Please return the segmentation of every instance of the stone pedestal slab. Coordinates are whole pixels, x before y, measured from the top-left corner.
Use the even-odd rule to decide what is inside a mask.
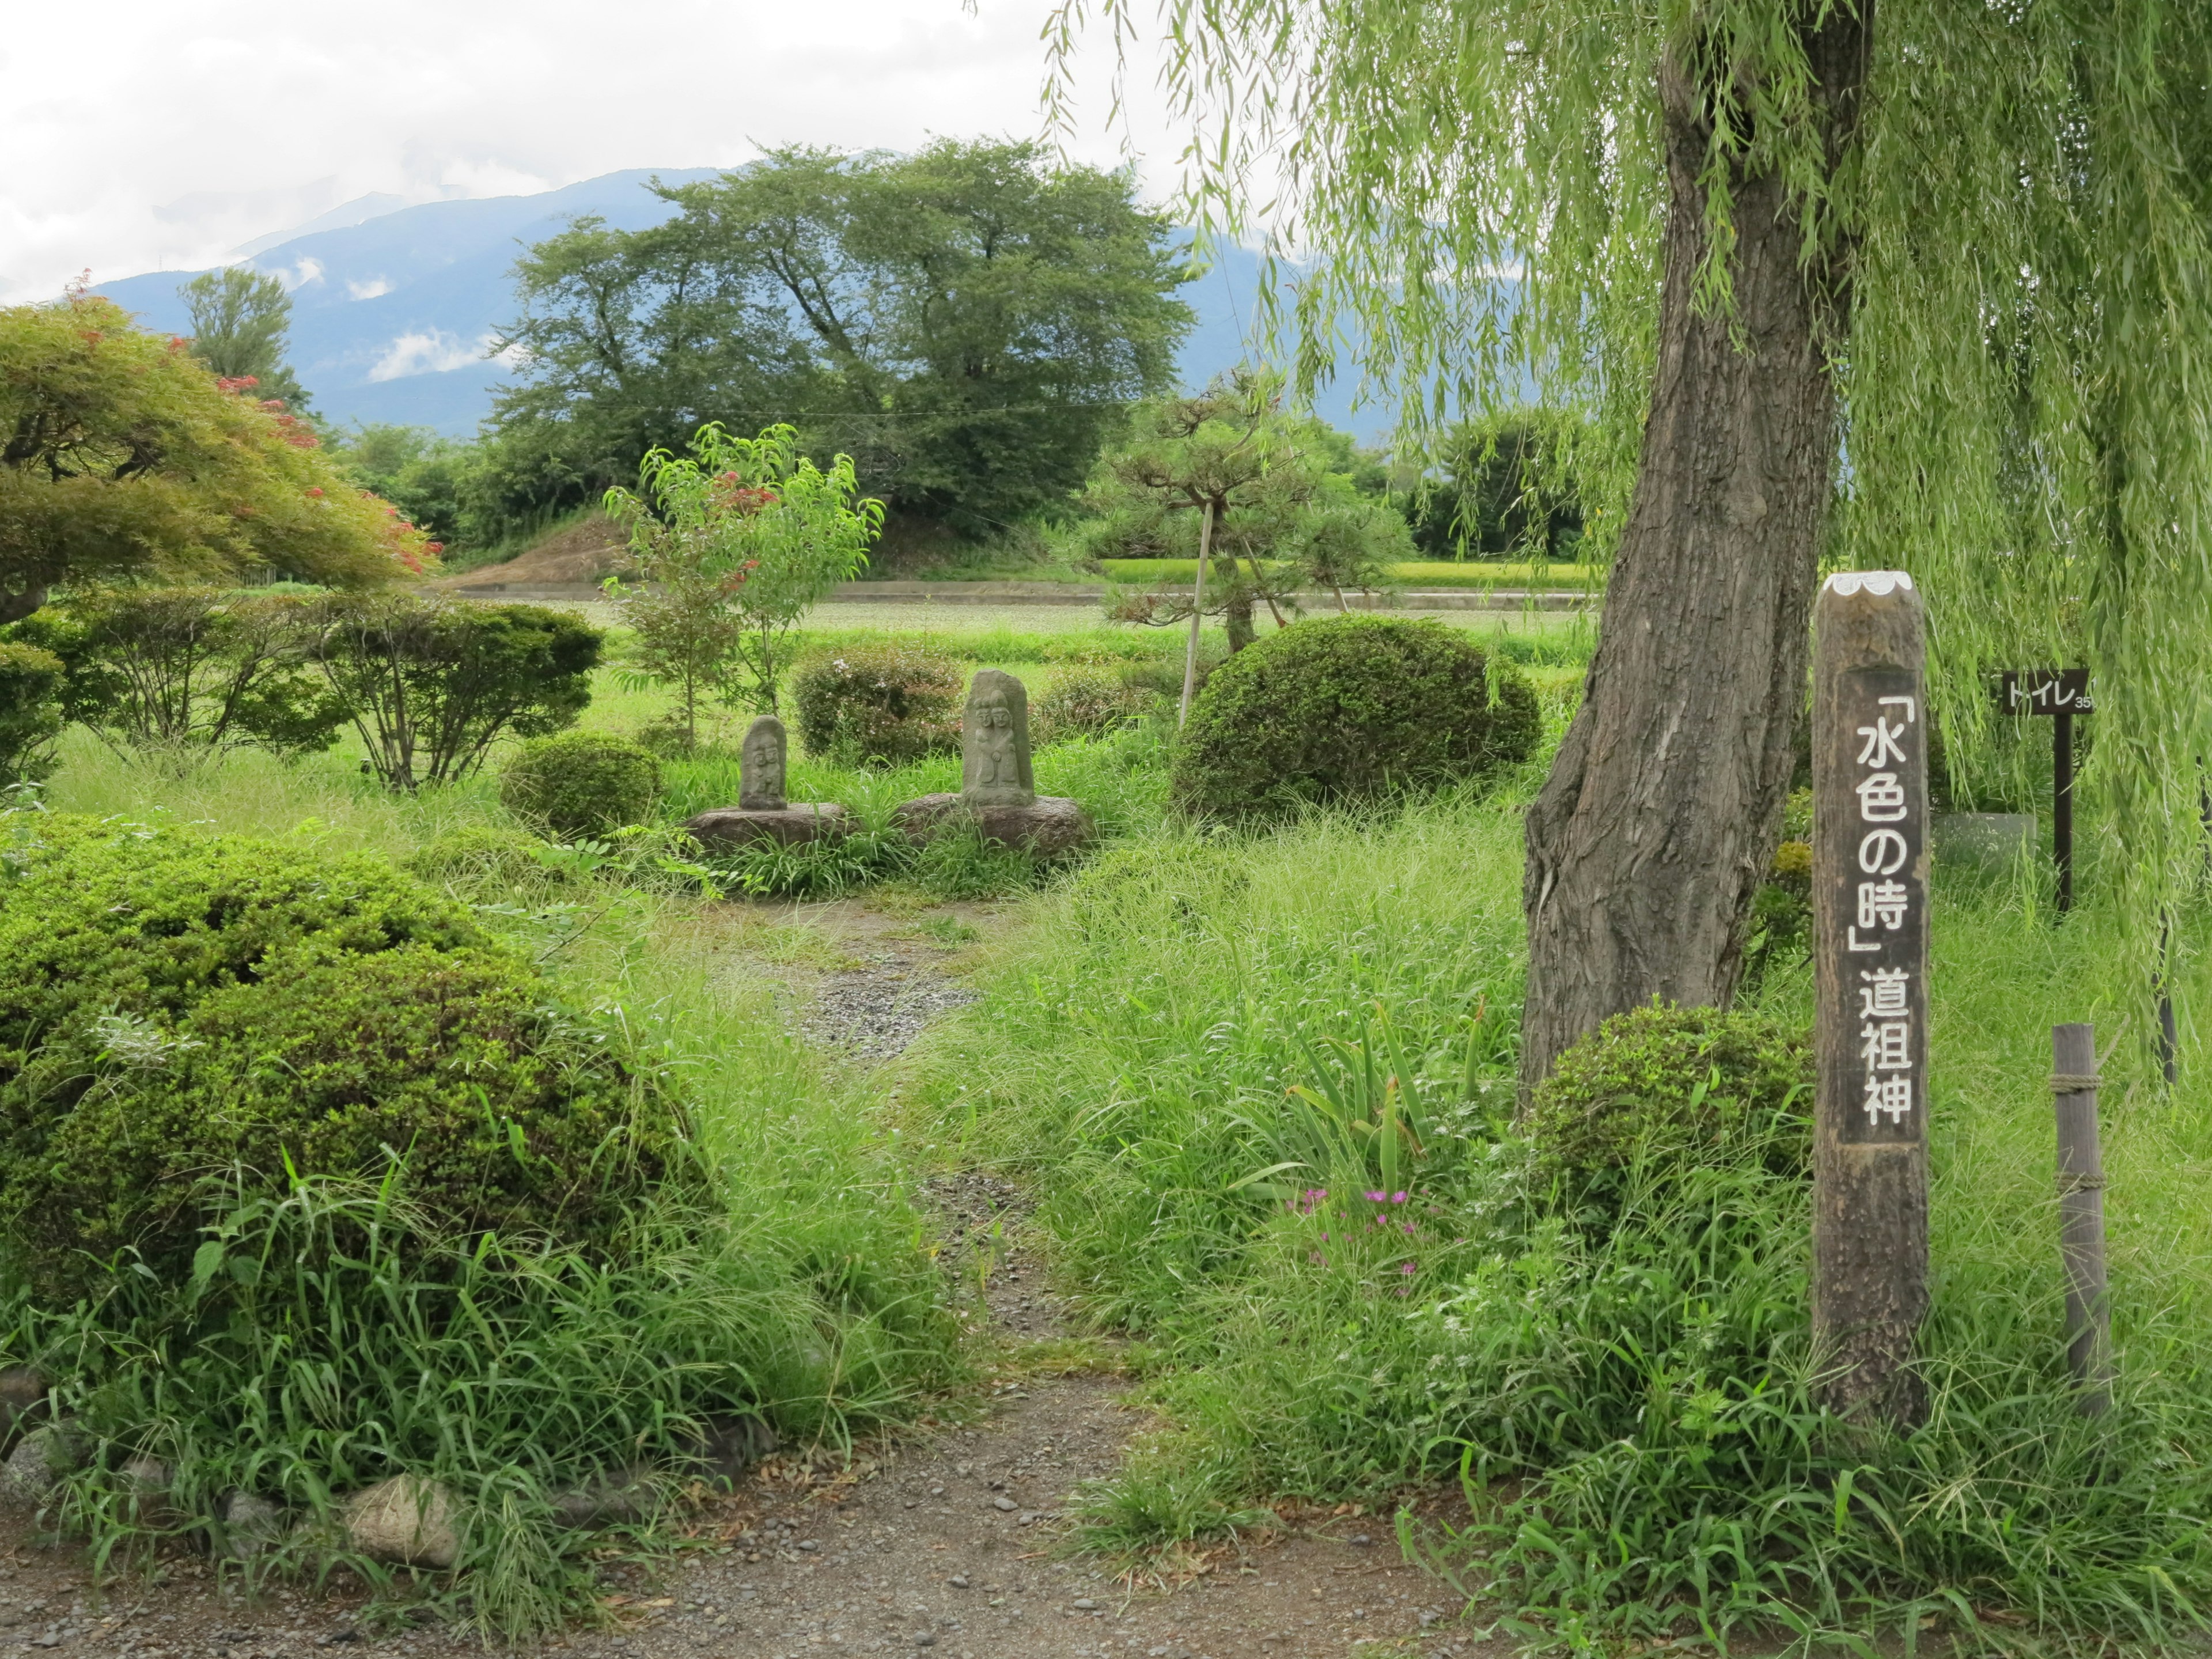
[[[1038,857],[1050,859],[1074,850],[1091,839],[1094,826],[1076,803],[1068,798],[1042,796],[1025,805],[971,805],[957,793],[928,794],[900,805],[893,814],[893,821],[913,842],[924,842],[952,823],[972,817],[985,838],[1010,847],[1027,848]]]
[[[687,821],[684,828],[702,846],[711,850],[730,850],[765,840],[793,845],[843,833],[849,827],[843,808],[836,803],[793,803],[773,808],[725,807],[703,812]]]

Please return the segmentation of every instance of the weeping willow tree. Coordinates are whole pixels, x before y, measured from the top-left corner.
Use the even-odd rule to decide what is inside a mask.
[[[1309,383],[1329,373],[1341,316],[1368,387],[1404,392],[1416,428],[1499,404],[1524,381],[1599,415],[1618,441],[1589,544],[1613,556],[1607,603],[1583,701],[1528,823],[1526,1079],[1602,1018],[1651,998],[1722,1004],[1735,988],[1748,907],[1775,844],[1805,678],[1808,609],[1822,564],[1912,569],[1929,600],[1936,701],[1968,765],[1991,665],[2087,662],[2100,687],[2094,786],[2127,906],[2148,923],[2181,879],[2212,723],[2203,685],[2212,648],[2212,6],[2129,0],[1158,0],[1168,93],[1194,134],[1186,157],[1188,204],[1215,234],[1262,235],[1299,257],[1275,315]],[[1143,23],[1139,0],[1066,0],[1054,17],[1049,101],[1066,112],[1079,38],[1103,26],[1126,51]]]

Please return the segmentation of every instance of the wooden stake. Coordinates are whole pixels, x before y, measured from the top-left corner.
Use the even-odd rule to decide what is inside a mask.
[[[1178,716],[1178,729],[1186,722],[1193,698],[1200,631],[1204,579],[1210,552],[1210,540],[1215,506],[1210,498],[1203,507],[1200,542],[1194,582],[1193,609],[1186,655],[1186,665]]]
[[[1922,602],[1905,574],[1845,572],[1830,578],[1814,603],[1814,849],[1818,1083],[1815,1115],[1812,1313],[1821,1399],[1833,1411],[1911,1427],[1925,1417],[1925,1389],[1911,1363],[1915,1336],[1928,1306],[1927,770]]]
[[[2106,1259],[2102,1170],[2097,1114],[2098,1091],[2094,1024],[2071,1024],[2053,1026],[2052,1039],[2062,1255],[2067,1276],[2065,1320],[2069,1364],[2080,1391],[2080,1410],[2097,1416],[2110,1409],[2112,1375],[2109,1300]]]

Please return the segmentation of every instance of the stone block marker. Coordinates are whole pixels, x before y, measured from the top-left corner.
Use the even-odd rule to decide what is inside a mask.
[[[790,846],[842,832],[847,827],[842,807],[834,803],[789,803],[785,797],[788,741],[782,722],[774,715],[761,715],[750,726],[740,750],[740,799],[738,806],[711,809],[688,820],[684,828],[708,849],[732,848],[766,840]]]
[[[1073,799],[1036,794],[1028,724],[1026,689],[1018,677],[987,668],[974,676],[962,718],[963,787],[959,793],[934,793],[906,802],[895,811],[894,821],[912,842],[925,842],[954,823],[973,823],[986,839],[1048,858],[1063,855],[1087,842],[1094,834],[1090,820]]]

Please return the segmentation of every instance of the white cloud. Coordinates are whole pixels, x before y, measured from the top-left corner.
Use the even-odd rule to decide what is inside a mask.
[[[932,136],[1036,135],[1043,63],[1038,32],[1057,1],[820,0],[805,8],[763,0],[669,0],[650,29],[627,29],[600,0],[392,0],[373,8],[298,4],[296,0],[110,0],[97,53],[84,51],[81,16],[67,7],[31,6],[12,15],[0,77],[0,249],[6,250],[7,299],[49,295],[85,266],[99,283],[153,269],[192,269],[216,264],[238,246],[374,192],[418,201],[537,191],[623,167],[731,166],[782,143],[908,149]],[[1149,59],[1129,74],[1139,149],[1166,162],[1182,146],[1156,112]],[[286,110],[283,142],[270,143],[262,105],[209,94],[209,88],[264,88]],[[1076,146],[1085,160],[1117,162],[1122,140],[1091,127]],[[1104,61],[1087,81],[1083,114],[1095,124],[1107,106]]]
[[[484,361],[492,341],[489,335],[469,345],[445,331],[433,329],[426,331],[407,331],[396,336],[368,374],[370,382],[383,382],[421,374],[448,372]]]
[[[349,297],[356,301],[376,298],[392,291],[392,285],[388,279],[380,276],[367,280],[349,280],[347,284]]]
[[[309,255],[301,255],[296,265],[289,267],[279,266],[273,272],[283,283],[288,291],[293,291],[320,281],[325,268],[320,261]]]

